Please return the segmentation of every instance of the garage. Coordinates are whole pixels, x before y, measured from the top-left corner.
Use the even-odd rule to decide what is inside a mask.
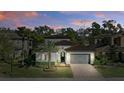
[[[90,55],[88,54],[71,54],[70,57],[70,63],[73,64],[89,64],[90,62]]]
[[[66,49],[66,54],[67,52],[66,59],[66,63],[69,64],[93,64],[95,58],[94,47],[90,46],[86,46],[76,45],[77,46],[73,46],[71,47]]]

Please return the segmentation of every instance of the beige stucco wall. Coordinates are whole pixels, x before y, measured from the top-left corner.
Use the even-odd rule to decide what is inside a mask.
[[[39,62],[47,62],[48,60],[48,56],[47,52],[41,53],[43,52],[37,52],[36,55],[36,61]],[[52,54],[51,52],[51,61],[53,62],[57,62],[59,60],[59,56],[57,52],[53,52]],[[45,56],[46,54],[46,58],[45,60]]]

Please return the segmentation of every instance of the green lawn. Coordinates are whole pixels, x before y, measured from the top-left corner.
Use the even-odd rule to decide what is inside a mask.
[[[124,67],[115,67],[103,66],[99,66],[95,68],[105,77],[111,77],[109,78],[116,77],[124,77]]]
[[[0,64],[0,77],[16,77],[20,78],[25,77],[38,78],[42,77],[40,78],[44,77],[51,78],[72,78],[73,76],[72,72],[70,67],[57,67],[57,70],[49,72],[45,72],[43,71],[43,67],[44,66],[40,65],[37,67],[31,67],[27,68],[23,67],[24,68],[20,68],[17,66],[13,66],[13,71],[11,76],[10,71],[10,65],[9,64],[1,63]]]

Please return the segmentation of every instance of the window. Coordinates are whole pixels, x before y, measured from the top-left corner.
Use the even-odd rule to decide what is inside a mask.
[[[115,38],[114,41],[114,45],[119,46],[121,45],[121,37],[117,37],[119,38]]]

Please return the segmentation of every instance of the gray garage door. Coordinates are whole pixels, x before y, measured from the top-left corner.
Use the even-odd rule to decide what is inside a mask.
[[[71,64],[89,64],[90,58],[89,60],[90,57],[89,56],[91,55],[85,54],[71,54]]]

